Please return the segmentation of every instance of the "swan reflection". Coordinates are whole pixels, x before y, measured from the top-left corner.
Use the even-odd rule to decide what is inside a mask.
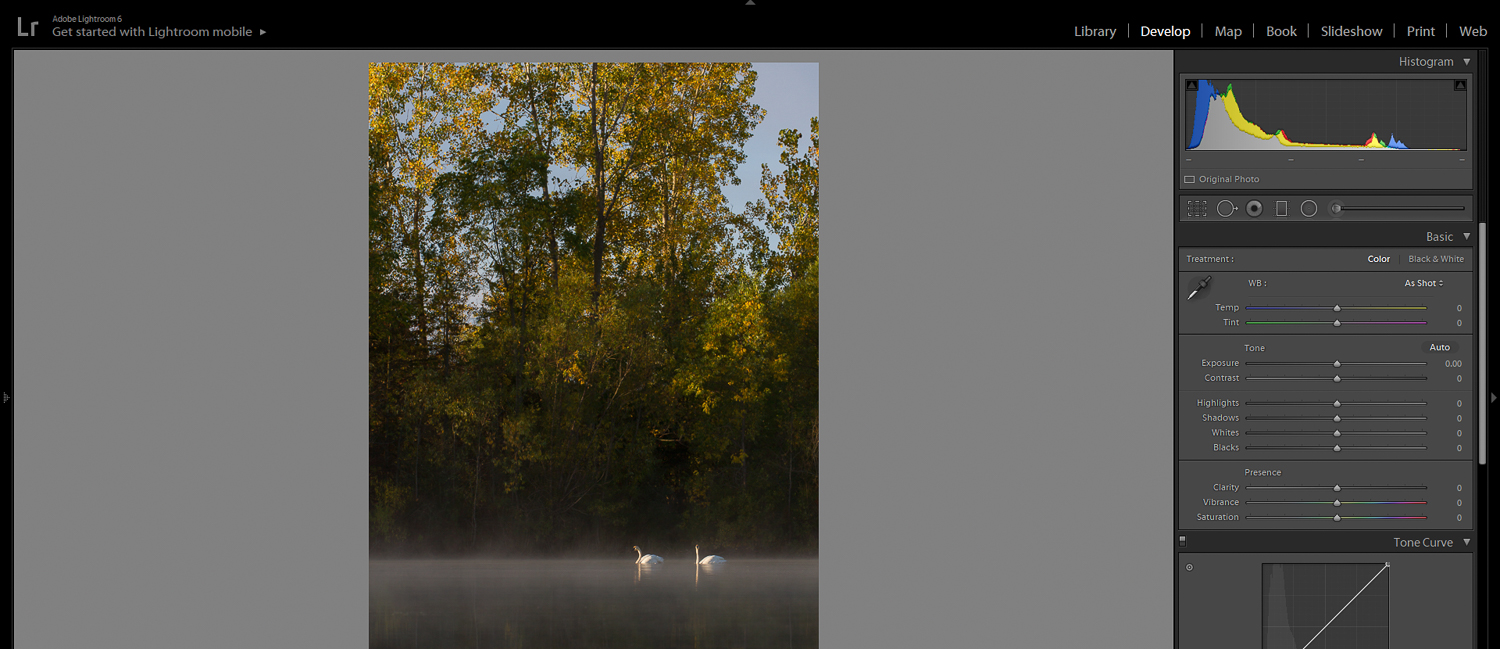
[[[723,566],[714,564],[695,564],[695,589],[702,574],[711,575],[724,569]]]
[[[635,582],[640,583],[644,577],[650,577],[652,574],[654,566],[651,564],[636,564],[636,571]]]

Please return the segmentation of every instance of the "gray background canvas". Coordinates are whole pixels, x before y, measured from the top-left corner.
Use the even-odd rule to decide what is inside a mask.
[[[15,534],[15,642],[22,647],[367,647],[366,66],[371,60],[775,60],[820,62],[822,147],[820,643],[826,647],[997,646],[1168,646],[1172,636],[1171,476],[1172,60],[1170,52],[319,52],[17,51],[15,55]]]

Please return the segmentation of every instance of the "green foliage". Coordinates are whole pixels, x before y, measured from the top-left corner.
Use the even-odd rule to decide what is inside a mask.
[[[778,250],[761,249],[756,256],[757,266],[763,268],[772,286],[779,286],[805,274],[818,258],[819,227],[818,222],[818,163],[819,141],[818,120],[814,116],[810,122],[810,146],[804,151],[799,151],[801,135],[796,129],[782,129],[778,141],[781,148],[780,162],[785,168],[780,174],[772,174],[769,165],[763,165],[761,186],[765,199],[747,207],[749,211],[764,221],[779,243]]]
[[[505,551],[608,550],[635,544],[704,544],[743,552],[817,549],[817,124],[812,122],[812,146],[803,153],[797,131],[781,132],[783,173],[762,170],[763,201],[739,214],[728,209],[721,188],[736,182],[745,142],[765,113],[752,103],[756,73],[746,64],[506,64],[428,65],[402,63],[370,66],[370,535],[376,550]],[[552,172],[562,166],[587,175],[582,182],[565,182]]]

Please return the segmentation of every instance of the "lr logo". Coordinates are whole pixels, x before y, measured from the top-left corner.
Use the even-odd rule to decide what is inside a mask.
[[[39,21],[31,21],[29,32],[23,29],[23,19],[19,17],[17,18],[18,28],[18,36],[35,36],[35,27]]]

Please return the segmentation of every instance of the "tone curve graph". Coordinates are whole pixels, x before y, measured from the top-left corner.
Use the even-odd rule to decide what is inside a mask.
[[[1390,563],[1262,563],[1262,649],[1331,649],[1338,647],[1357,649],[1385,649],[1390,646],[1389,628]]]

